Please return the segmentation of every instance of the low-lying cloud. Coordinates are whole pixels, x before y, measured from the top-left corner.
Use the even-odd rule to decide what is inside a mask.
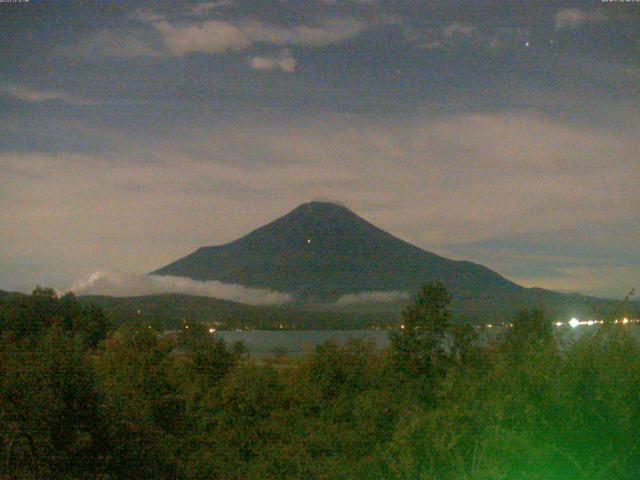
[[[369,291],[367,292],[361,292],[354,294],[349,294],[341,296],[335,303],[336,306],[344,306],[367,303],[388,303],[396,301],[407,300],[410,298],[410,293],[399,291]]]
[[[291,300],[291,295],[272,290],[252,288],[234,284],[227,284],[217,281],[198,281],[183,277],[150,275],[118,272],[112,271],[98,271],[77,282],[66,290],[79,295],[106,295],[118,297],[152,295],[174,293],[212,297],[219,299],[254,305],[277,305],[285,303]]]

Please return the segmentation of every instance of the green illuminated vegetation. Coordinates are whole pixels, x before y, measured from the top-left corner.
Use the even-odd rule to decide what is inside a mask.
[[[0,478],[368,479],[534,479],[640,479],[640,345],[625,325],[605,325],[568,342],[562,342],[541,310],[520,311],[507,333],[489,342],[476,342],[474,328],[450,324],[449,295],[441,284],[426,285],[402,316],[404,328],[393,336],[388,351],[378,351],[368,343],[325,344],[302,358],[253,359],[241,344],[229,346],[196,324],[172,336],[142,326],[109,328],[101,310],[81,304],[71,295],[58,298],[51,290],[37,289],[32,296],[4,297],[0,307]]]

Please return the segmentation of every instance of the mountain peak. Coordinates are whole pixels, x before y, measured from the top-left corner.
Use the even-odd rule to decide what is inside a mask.
[[[318,214],[347,214],[357,216],[355,213],[342,204],[336,202],[313,200],[314,201],[307,202],[300,205],[289,213],[301,213],[309,215]]]
[[[338,201],[324,200],[319,199],[315,199],[301,204],[296,208],[337,208],[341,209],[350,210],[344,204]]]
[[[342,205],[324,201],[313,201],[300,205],[285,215],[228,244],[201,248],[195,252],[154,272],[155,274],[183,276],[199,280],[213,280],[261,288],[269,288],[294,294],[299,299],[310,298],[335,299],[341,295],[366,291],[415,291],[424,283],[436,280],[442,281],[455,293],[467,293],[488,288],[512,288],[517,286],[487,268],[477,265],[449,260],[414,246],[375,226]]]

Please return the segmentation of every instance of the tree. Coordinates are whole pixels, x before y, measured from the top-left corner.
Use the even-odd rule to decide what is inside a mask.
[[[34,341],[47,333],[54,326],[62,331],[79,337],[84,345],[88,347],[96,347],[99,341],[105,338],[108,326],[107,320],[101,309],[93,305],[81,305],[72,293],[68,293],[59,298],[53,289],[37,287],[30,296],[17,296],[10,299],[0,308],[0,332],[10,332],[18,340],[25,338]]]
[[[164,342],[151,330],[144,328],[135,328],[128,329],[123,327],[101,343],[92,360],[97,382],[97,388],[102,400],[103,413],[109,420],[105,433],[108,437],[110,445],[106,462],[108,470],[118,478],[173,478],[174,457],[178,444],[175,439],[184,430],[182,404],[170,382],[167,372],[172,356],[173,344]]]
[[[226,344],[221,337],[210,334],[204,325],[194,324],[180,335],[179,345],[183,351],[185,366],[195,377],[189,376],[192,382],[200,386],[203,391],[220,381],[237,363],[237,356],[227,348]]]
[[[508,339],[518,355],[523,354],[530,350],[535,350],[552,346],[554,341],[553,326],[551,321],[542,309],[538,308],[526,309],[519,310],[515,317],[512,328],[508,335]]]
[[[243,341],[239,340],[236,340],[231,346],[231,352],[238,358],[240,358],[245,357],[249,355],[249,351],[247,346]]]
[[[415,375],[424,375],[432,378],[442,366],[445,355],[445,337],[449,326],[450,318],[449,306],[452,298],[442,283],[438,282],[424,285],[412,304],[405,309],[402,315],[403,324],[400,333],[393,334],[390,338],[393,352],[400,369]]]
[[[0,479],[7,475],[13,475],[17,478],[51,478],[54,474],[58,478],[77,478],[81,475],[95,474],[101,467],[100,452],[104,444],[100,426],[98,410],[98,397],[92,372],[85,356],[85,348],[81,341],[58,328],[54,327],[37,340],[27,339],[18,341],[10,336],[0,339],[0,433],[0,445],[6,445],[0,468]]]

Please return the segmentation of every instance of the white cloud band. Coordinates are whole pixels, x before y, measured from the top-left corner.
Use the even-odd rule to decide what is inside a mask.
[[[396,291],[371,291],[367,292],[361,292],[354,294],[348,294],[342,296],[333,304],[337,306],[344,306],[369,303],[388,303],[396,301],[407,300],[410,298],[410,294],[406,292]]]
[[[110,271],[98,271],[79,281],[66,290],[79,295],[106,295],[119,297],[128,296],[154,295],[168,293],[176,293],[211,297],[253,305],[283,304],[291,300],[291,295],[272,290],[251,288],[234,284],[227,284],[216,281],[198,281],[183,277],[134,274]]]

